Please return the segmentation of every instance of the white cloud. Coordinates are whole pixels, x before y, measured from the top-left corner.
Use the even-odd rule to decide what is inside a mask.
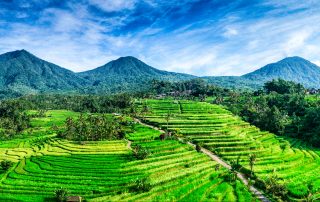
[[[302,29],[294,32],[290,34],[290,35],[287,42],[285,43],[284,47],[285,53],[289,55],[293,53],[298,49],[303,49],[305,45],[307,39],[312,35],[312,31],[308,30],[308,28],[303,29],[302,27]]]
[[[318,61],[312,61],[313,63],[319,66],[320,66],[320,60],[316,60]]]
[[[109,12],[125,10],[130,10],[134,8],[137,2],[136,0],[89,0],[89,3],[105,11]]]
[[[225,38],[230,38],[234,36],[238,35],[238,30],[234,28],[230,27],[226,27],[225,29],[225,33],[224,31],[223,36],[227,37]]]

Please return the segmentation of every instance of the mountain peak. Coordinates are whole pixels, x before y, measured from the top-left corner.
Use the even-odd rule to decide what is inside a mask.
[[[311,62],[299,56],[294,56],[290,57],[287,57],[275,63],[290,62],[309,62],[307,63]]]
[[[140,60],[133,56],[123,56],[121,57],[120,57],[116,60],[123,60],[127,59]]]
[[[275,63],[269,64],[255,71],[242,76],[242,77],[256,81],[266,81],[280,78],[285,80],[289,80],[300,83],[308,87],[311,86],[318,86],[320,83],[320,67],[301,57],[295,56],[293,57],[288,57],[281,60]]]
[[[5,59],[16,58],[22,56],[32,57],[36,57],[34,55],[24,49],[20,49],[22,50],[17,50],[5,53],[5,54],[0,55],[1,56],[7,58]]]
[[[125,56],[123,57],[119,57],[119,58],[108,63],[106,65],[110,63],[117,63],[118,66],[126,66],[127,68],[128,64],[139,63],[147,65],[140,60],[132,56]]]

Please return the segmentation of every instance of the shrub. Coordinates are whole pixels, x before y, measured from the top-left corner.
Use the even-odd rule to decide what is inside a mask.
[[[5,160],[0,163],[0,168],[1,166],[2,170],[6,171],[9,170],[10,166],[11,168],[13,164],[14,163],[8,160]]]
[[[277,198],[286,199],[287,197],[288,190],[286,185],[282,183],[279,183],[280,178],[275,174],[270,175],[265,181],[265,185],[266,191],[267,193],[272,194],[273,197]]]
[[[61,188],[54,191],[56,201],[59,202],[63,202],[67,200],[68,192],[67,190],[61,187]]]
[[[197,143],[195,148],[197,152],[201,152],[201,146],[198,144]]]
[[[149,150],[145,148],[140,145],[136,145],[133,149],[133,154],[137,159],[142,160],[147,158],[150,154]]]
[[[151,186],[150,179],[148,177],[144,177],[144,178],[134,180],[130,189],[133,192],[146,192],[152,189],[152,184]]]
[[[223,176],[224,180],[228,182],[233,183],[237,180],[237,175],[236,171],[233,170],[233,171],[230,170],[226,172]]]

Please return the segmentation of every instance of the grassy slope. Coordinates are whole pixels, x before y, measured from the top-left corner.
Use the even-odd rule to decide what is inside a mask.
[[[254,167],[255,172],[260,178],[264,178],[268,176],[274,171],[281,177],[288,186],[291,197],[300,198],[307,194],[307,184],[313,184],[315,188],[320,188],[320,182],[319,174],[320,170],[320,153],[319,149],[311,148],[301,141],[277,136],[267,132],[261,131],[257,128],[243,121],[238,117],[234,116],[228,111],[219,106],[206,103],[199,103],[188,101],[180,101],[179,103],[171,100],[164,100],[160,101],[154,100],[146,100],[147,104],[151,107],[151,111],[147,117],[149,123],[165,128],[166,126],[165,116],[169,109],[174,115],[170,120],[169,125],[169,129],[177,129],[185,136],[195,142],[203,143],[205,147],[218,154],[227,161],[233,160],[240,156],[242,165],[249,169],[248,155],[252,153],[257,154],[257,161]],[[287,148],[283,151],[279,146],[283,144],[288,144]]]

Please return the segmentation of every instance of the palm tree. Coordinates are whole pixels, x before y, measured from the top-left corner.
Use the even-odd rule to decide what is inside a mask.
[[[165,117],[166,122],[167,126],[166,125],[166,130],[168,133],[169,123],[170,120],[173,115],[169,109]]]
[[[249,161],[251,173],[252,176],[253,174],[253,167],[256,161],[256,155],[254,154],[250,154],[249,157]]]
[[[309,184],[307,190],[308,188],[308,194],[305,198],[305,201],[308,202],[312,202],[319,201],[320,197],[320,191],[314,191],[313,186],[314,185]]]

